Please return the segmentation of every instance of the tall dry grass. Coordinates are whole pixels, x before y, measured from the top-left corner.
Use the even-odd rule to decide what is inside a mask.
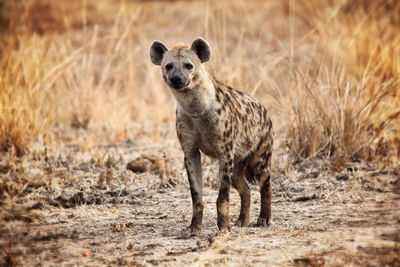
[[[174,117],[174,101],[162,82],[158,69],[151,65],[148,58],[148,47],[152,39],[160,39],[171,45],[179,41],[191,42],[199,34],[209,40],[213,48],[213,57],[208,68],[222,80],[261,99],[272,112],[279,137],[298,158],[322,156],[341,161],[360,159],[383,162],[386,166],[397,164],[400,155],[399,124],[400,97],[399,92],[400,43],[399,4],[395,1],[378,2],[372,1],[167,1],[71,1],[67,4],[56,4],[52,1],[40,0],[5,4],[15,12],[0,12],[7,25],[3,39],[8,41],[1,47],[0,122],[0,147],[3,151],[14,147],[22,154],[39,135],[64,125],[87,128],[105,132],[109,142],[126,138],[126,126],[133,120],[171,121]]]
[[[333,156],[335,160],[344,163],[350,159],[363,159],[381,162],[383,166],[397,164],[400,157],[400,74],[399,70],[400,62],[400,25],[399,20],[400,3],[393,1],[380,2],[372,1],[348,1],[340,4],[333,4],[317,8],[319,16],[304,19],[311,25],[315,25],[311,31],[315,35],[319,48],[329,58],[317,62],[319,67],[310,74],[310,67],[305,69],[294,64],[294,80],[297,91],[293,104],[293,124],[290,132],[289,145],[302,157],[321,155]],[[316,7],[304,5],[300,7],[299,14],[309,13]]]
[[[30,144],[34,141],[38,134],[46,129],[46,108],[43,107],[44,99],[41,86],[42,82],[51,82],[43,78],[46,74],[43,69],[33,67],[40,64],[43,57],[45,58],[47,52],[41,45],[39,40],[32,40],[31,42],[21,39],[19,43],[19,51],[10,46],[2,47],[2,56],[0,60],[0,115],[0,147],[4,150],[14,149],[18,155],[22,155]],[[33,49],[36,54],[31,54]],[[40,48],[37,52],[38,46]]]

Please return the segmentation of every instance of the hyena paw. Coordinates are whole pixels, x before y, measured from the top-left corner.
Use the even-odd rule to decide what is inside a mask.
[[[230,232],[231,228],[230,226],[226,226],[228,227],[223,227],[219,228],[219,231],[218,229],[217,235],[222,235],[226,234]]]
[[[231,227],[229,223],[229,220],[222,220],[224,221],[220,221],[217,223],[218,227],[220,233],[225,233],[229,231],[230,231]]]
[[[201,231],[201,227],[194,227],[191,225],[189,226],[182,231],[182,234],[184,237],[197,236],[199,235]]]
[[[257,221],[256,226],[263,226],[261,227],[269,226],[270,224],[270,218],[268,217],[259,217]]]
[[[244,227],[248,226],[249,222],[249,218],[241,217],[239,217],[235,223],[235,226],[242,227]]]

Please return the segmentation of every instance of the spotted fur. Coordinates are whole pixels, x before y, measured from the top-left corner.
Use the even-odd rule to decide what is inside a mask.
[[[259,183],[261,196],[261,209],[257,224],[265,226],[269,224],[271,217],[271,201],[270,172],[273,138],[272,124],[269,114],[261,102],[242,92],[235,90],[216,80],[204,69],[203,63],[209,60],[211,53],[208,43],[201,38],[197,38],[190,48],[180,45],[168,50],[162,43],[154,41],[150,51],[152,62],[161,66],[165,82],[171,87],[171,91],[177,100],[176,125],[177,134],[184,154],[184,162],[189,181],[193,207],[193,215],[190,230],[194,233],[200,232],[204,206],[202,198],[202,185],[201,152],[219,160],[219,176],[220,186],[217,201],[217,223],[220,230],[224,231],[230,227],[229,210],[229,193],[231,185],[239,192],[241,199],[241,207],[239,217],[235,224],[239,226],[247,226],[249,222],[250,199],[251,195],[248,183]],[[174,76],[176,80],[182,81],[180,86],[174,84]],[[193,64],[193,69],[186,68],[188,64]],[[173,65],[172,69],[165,67],[169,64]],[[165,47],[159,49],[160,44]],[[156,52],[160,51],[161,55]]]

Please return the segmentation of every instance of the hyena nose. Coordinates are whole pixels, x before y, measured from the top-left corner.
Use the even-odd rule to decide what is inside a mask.
[[[177,76],[173,76],[172,78],[171,76],[171,83],[174,84],[181,84],[182,82],[182,81],[181,77]]]

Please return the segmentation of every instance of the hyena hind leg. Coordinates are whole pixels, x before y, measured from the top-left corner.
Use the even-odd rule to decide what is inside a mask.
[[[260,214],[256,224],[259,226],[267,226],[270,224],[271,216],[271,188],[270,184],[271,176],[271,167],[272,145],[272,139],[267,139],[261,146],[256,155],[254,159],[256,159],[256,163],[254,167],[255,175],[256,180],[259,182],[261,199],[261,205]]]
[[[270,224],[271,216],[271,197],[270,176],[270,168],[264,169],[261,179],[259,180],[262,181],[260,185],[261,204],[261,208],[259,217],[257,221],[257,225],[260,226],[267,226]]]
[[[249,186],[244,178],[243,168],[235,166],[233,176],[232,183],[233,187],[237,190],[240,196],[241,200],[241,205],[239,218],[237,220],[235,224],[236,226],[245,227],[249,224],[250,216],[251,191]]]

